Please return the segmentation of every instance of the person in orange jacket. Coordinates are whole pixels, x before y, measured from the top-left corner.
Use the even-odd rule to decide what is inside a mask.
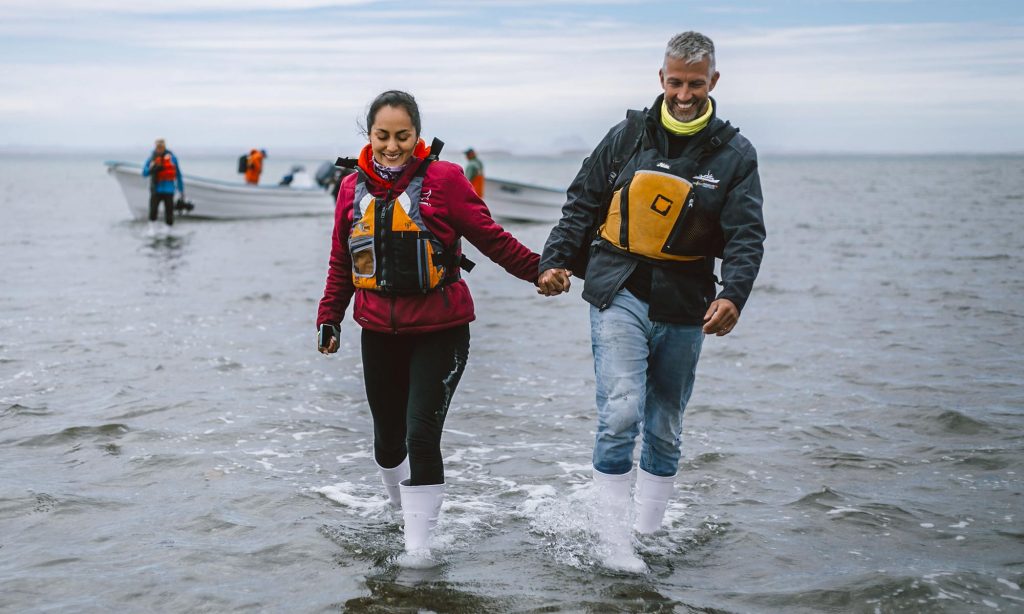
[[[245,180],[246,184],[257,185],[263,169],[263,161],[267,156],[266,150],[262,150],[253,149],[249,154],[246,165]]]

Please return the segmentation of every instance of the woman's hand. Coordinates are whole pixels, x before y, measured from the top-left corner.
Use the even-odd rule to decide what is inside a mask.
[[[318,334],[318,351],[323,354],[332,354],[337,352],[339,348],[339,342],[340,332],[337,327],[329,324],[323,324]]]
[[[339,348],[338,339],[337,337],[332,337],[329,342],[327,347],[320,347],[319,349],[320,353],[325,354],[332,354],[337,352]]]

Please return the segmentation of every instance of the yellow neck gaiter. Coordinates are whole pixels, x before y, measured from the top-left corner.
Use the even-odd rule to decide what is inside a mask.
[[[695,134],[704,128],[708,124],[713,112],[713,104],[710,97],[707,102],[707,107],[703,115],[689,122],[682,122],[677,120],[670,114],[667,104],[664,100],[661,106],[661,121],[663,126],[671,133],[682,136],[687,136]]]

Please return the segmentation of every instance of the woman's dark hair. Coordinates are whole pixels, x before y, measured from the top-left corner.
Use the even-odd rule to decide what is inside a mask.
[[[421,132],[421,121],[418,106],[413,96],[409,93],[397,90],[389,90],[380,94],[374,99],[369,108],[367,115],[365,129],[367,133],[371,129],[377,113],[381,108],[386,106],[403,108],[409,115],[418,137]]]

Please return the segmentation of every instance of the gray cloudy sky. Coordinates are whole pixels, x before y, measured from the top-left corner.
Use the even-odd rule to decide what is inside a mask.
[[[648,106],[660,90],[657,75],[666,41],[675,32],[696,28],[715,39],[722,76],[715,94],[722,116],[740,126],[762,151],[909,152],[1024,151],[1024,10],[1017,1],[888,0],[690,1],[659,2],[543,0],[453,1],[189,0],[155,3],[102,0],[0,1],[0,147],[147,148],[155,136],[164,136],[178,149],[264,147],[345,151],[362,143],[357,124],[372,96],[387,88],[407,89],[421,102],[425,137],[438,136],[452,144],[533,152],[591,148],[627,108]]]

